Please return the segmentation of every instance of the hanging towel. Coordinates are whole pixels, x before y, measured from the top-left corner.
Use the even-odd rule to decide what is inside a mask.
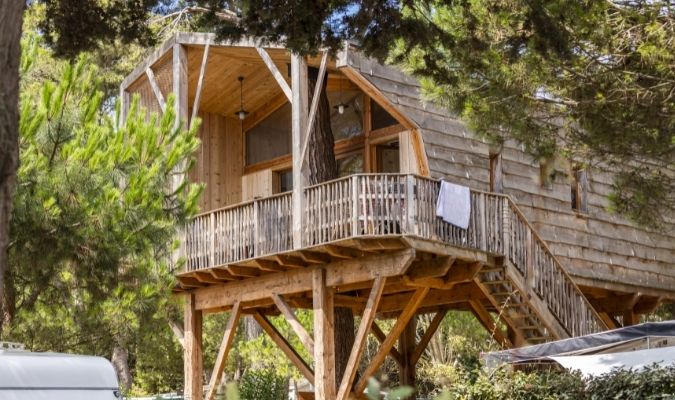
[[[470,188],[444,181],[441,181],[441,185],[437,201],[436,210],[436,215],[447,222],[463,229],[467,229],[469,225],[469,221],[471,212],[471,207]]]

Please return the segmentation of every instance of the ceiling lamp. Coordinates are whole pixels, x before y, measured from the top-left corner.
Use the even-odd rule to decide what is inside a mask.
[[[240,84],[240,110],[234,113],[237,115],[240,120],[244,120],[249,113],[249,112],[244,109],[243,104],[243,83],[244,77],[239,75],[238,80]]]
[[[349,107],[349,105],[342,102],[342,79],[343,78],[339,77],[339,103],[333,108],[337,109],[339,114],[344,114],[345,109]]]

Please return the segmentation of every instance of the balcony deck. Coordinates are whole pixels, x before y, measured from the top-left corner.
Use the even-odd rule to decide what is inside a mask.
[[[415,282],[415,272],[389,277],[388,283],[400,282],[398,292],[424,285],[438,292],[426,306],[432,308],[451,301],[467,303],[482,301],[486,309],[497,312],[513,329],[530,330],[522,336],[531,343],[555,338],[580,335],[605,329],[604,323],[547,247],[508,196],[477,191],[471,191],[471,217],[468,229],[462,229],[438,219],[434,210],[441,182],[416,175],[386,174],[358,174],[309,187],[304,190],[305,209],[302,218],[302,247],[293,249],[292,240],[293,215],[291,193],[285,193],[205,213],[195,217],[187,227],[181,248],[186,270],[177,274],[180,290],[189,290],[293,270],[353,259],[367,260],[376,255],[394,255],[412,248],[415,260],[433,264],[451,258],[454,271],[465,271],[462,277],[427,275]],[[470,295],[458,296],[470,287],[477,287],[483,296],[477,300]],[[359,284],[336,288],[338,292],[359,289]],[[389,294],[397,294],[396,288],[389,290]],[[477,307],[469,307],[475,314]]]

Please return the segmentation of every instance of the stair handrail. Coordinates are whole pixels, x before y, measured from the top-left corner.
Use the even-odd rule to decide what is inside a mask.
[[[551,257],[555,266],[566,278],[572,285],[576,294],[580,296],[586,306],[590,311],[596,322],[600,328],[608,329],[608,327],[604,321],[599,315],[595,309],[566,270],[562,265],[554,253],[550,249],[546,242],[532,225],[510,195],[506,194],[499,194],[508,199],[509,207],[515,214],[521,222],[525,224],[530,232],[533,240],[537,241],[540,245]],[[507,249],[504,249],[505,255],[508,256]],[[533,289],[528,286],[528,291]]]

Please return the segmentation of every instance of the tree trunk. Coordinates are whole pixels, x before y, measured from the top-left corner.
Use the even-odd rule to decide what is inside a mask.
[[[23,13],[26,2],[18,0],[0,1],[0,300],[4,305],[4,277],[8,267],[7,248],[9,241],[9,222],[13,197],[16,181],[16,173],[18,166],[18,118],[20,40],[21,34]],[[3,304],[3,314],[0,320],[0,334],[5,313]]]
[[[308,172],[308,183],[312,185],[338,178],[338,172],[334,149],[334,139],[331,127],[330,108],[326,93],[327,74],[324,78],[324,84],[320,96],[316,115],[312,131],[310,132],[307,156]],[[336,307],[334,314],[336,381],[340,385],[355,339],[354,324],[354,316],[351,308]],[[318,68],[308,67],[308,89],[311,97],[314,92],[318,77]]]
[[[126,348],[119,346],[115,346],[113,350],[111,361],[116,372],[119,380],[121,389],[125,392],[127,392],[131,389],[133,382],[132,376],[130,370],[128,360],[128,351]]]

